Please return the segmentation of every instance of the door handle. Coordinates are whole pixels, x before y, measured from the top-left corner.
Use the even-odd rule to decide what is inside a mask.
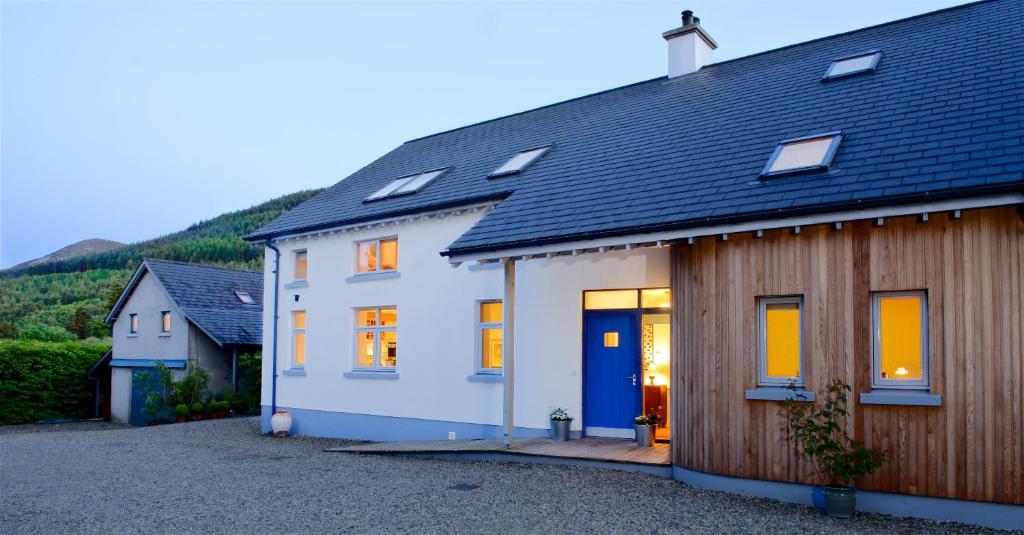
[[[637,385],[637,374],[635,373],[630,376],[627,376],[627,379],[631,379],[633,387]]]

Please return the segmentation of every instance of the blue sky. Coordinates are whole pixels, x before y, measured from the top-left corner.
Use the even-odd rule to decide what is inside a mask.
[[[88,237],[134,242],[179,230],[192,223],[297,190],[330,185],[408,139],[665,74],[665,44],[659,33],[678,26],[680,10],[692,9],[719,44],[715,62],[963,3],[959,1],[813,2],[734,2],[692,0],[654,3],[370,3],[0,2],[0,266],[7,267]]]

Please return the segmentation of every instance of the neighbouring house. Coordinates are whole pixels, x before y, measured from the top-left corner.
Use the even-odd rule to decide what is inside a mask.
[[[150,417],[144,410],[147,392],[138,379],[143,374],[150,374],[159,361],[180,377],[187,365],[199,366],[209,373],[208,391],[215,393],[235,390],[241,378],[237,362],[240,354],[261,351],[263,279],[262,273],[146,258],[134,273],[106,319],[112,326],[113,348],[88,374],[97,380],[98,389],[109,385],[108,406],[102,409],[114,421],[145,425]]]
[[[682,26],[666,33],[669,75],[409,141],[247,237],[266,246],[264,337],[263,429],[276,409],[288,410],[297,434],[380,440],[543,436],[553,407],[569,410],[575,435],[631,438],[633,416],[652,411],[663,415],[658,437],[670,441],[674,475],[692,484],[798,500],[808,500],[813,471],[787,441],[782,401],[791,382],[811,397],[836,378],[853,386],[850,420],[855,437],[886,453],[888,461],[860,486],[889,501],[891,513],[914,515],[931,508],[966,519],[993,514],[1024,516],[1024,124],[1024,1],[996,0],[970,4],[718,63],[710,62],[716,43],[697,19],[685,11]]]

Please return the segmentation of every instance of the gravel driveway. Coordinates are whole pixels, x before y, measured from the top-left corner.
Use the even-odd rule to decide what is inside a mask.
[[[137,429],[86,423],[38,432],[31,425],[5,429],[0,438],[0,533],[111,532],[445,532],[558,533],[562,532],[783,533],[966,533],[983,531],[966,526],[864,514],[849,522],[827,518],[810,508],[695,489],[659,477],[596,469],[511,463],[451,462],[322,452],[323,447],[342,445],[343,441],[302,438],[276,439],[260,436],[256,419],[232,419]]]

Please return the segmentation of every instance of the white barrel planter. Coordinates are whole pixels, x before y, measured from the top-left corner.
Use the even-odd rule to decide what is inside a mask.
[[[274,437],[287,437],[292,425],[292,419],[289,413],[283,410],[279,410],[271,417],[271,426]]]

